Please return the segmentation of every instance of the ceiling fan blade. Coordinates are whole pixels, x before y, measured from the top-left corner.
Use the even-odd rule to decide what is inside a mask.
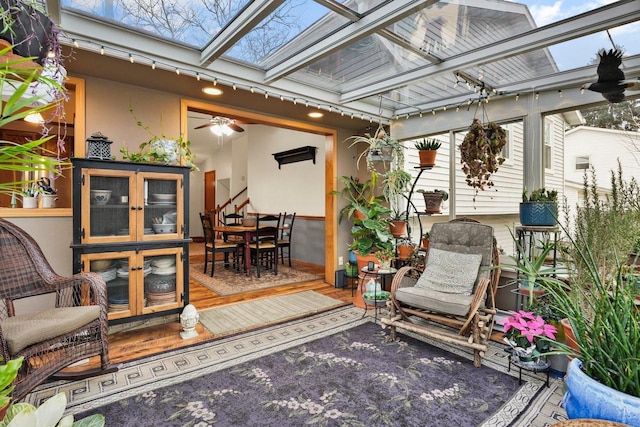
[[[233,130],[237,132],[244,132],[244,129],[238,125],[234,123],[229,123],[228,126]]]
[[[214,123],[210,122],[196,127],[193,129],[200,129],[210,127],[214,125]]]

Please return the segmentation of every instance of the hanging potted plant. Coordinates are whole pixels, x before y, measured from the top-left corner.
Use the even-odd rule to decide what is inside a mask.
[[[557,224],[558,211],[557,200],[558,194],[556,190],[545,190],[544,188],[533,190],[530,195],[525,188],[522,195],[522,201],[519,208],[520,222],[523,226],[547,226],[551,227]]]
[[[479,119],[473,119],[471,126],[463,141],[459,147],[461,155],[462,170],[466,176],[466,184],[476,190],[473,199],[474,203],[478,192],[494,186],[491,176],[498,171],[498,166],[502,165],[505,159],[501,156],[501,152],[507,141],[506,134],[503,128],[496,123],[490,121],[485,127]]]
[[[424,139],[424,138],[420,141],[416,141],[414,144],[416,149],[419,150],[419,160],[421,168],[430,168],[434,166],[436,157],[437,151],[441,146],[441,142],[434,139]]]
[[[435,189],[432,191],[426,191],[420,188],[417,192],[422,193],[425,201],[425,209],[426,213],[433,214],[437,214],[441,213],[441,206],[442,202],[448,200],[448,192],[441,190]]]

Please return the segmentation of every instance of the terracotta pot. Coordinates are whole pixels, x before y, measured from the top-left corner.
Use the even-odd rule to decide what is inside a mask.
[[[401,259],[408,259],[413,251],[414,247],[413,245],[403,244],[402,245],[398,245],[398,257]]]
[[[390,233],[396,238],[403,237],[407,235],[407,222],[403,220],[392,220],[389,224]]]
[[[429,247],[429,239],[427,238],[422,238],[421,242],[422,246],[420,246],[424,249],[428,249]]]
[[[579,352],[579,348],[576,342],[574,333],[573,332],[570,324],[567,318],[565,318],[561,320],[561,324],[563,328],[565,337],[566,344],[577,352]]]
[[[435,164],[436,155],[437,151],[435,150],[420,150],[419,153],[419,157],[420,167],[433,167]]]
[[[422,193],[425,201],[426,213],[441,213],[441,204],[443,200],[444,193],[440,192],[427,191]]]
[[[353,214],[355,219],[363,220],[367,218],[367,217],[365,214],[358,210],[355,210]]]

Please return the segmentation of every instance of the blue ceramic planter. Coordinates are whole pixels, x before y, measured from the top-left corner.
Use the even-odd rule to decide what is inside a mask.
[[[619,392],[596,381],[585,374],[581,369],[582,363],[579,359],[573,359],[569,365],[566,382],[567,391],[563,399],[562,405],[570,419],[582,418],[614,421],[633,426],[640,426],[640,398]]]
[[[557,207],[556,203],[550,202],[522,202],[520,205],[520,223],[524,226],[546,226],[551,227],[557,225]]]

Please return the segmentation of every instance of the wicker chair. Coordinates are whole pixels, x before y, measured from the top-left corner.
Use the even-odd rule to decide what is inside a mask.
[[[395,339],[396,327],[446,343],[474,350],[474,366],[479,367],[483,356],[487,349],[495,320],[495,299],[500,273],[498,251],[492,227],[466,218],[443,223],[434,224],[431,229],[429,251],[426,265],[423,273],[410,266],[400,268],[394,277],[391,289],[391,298],[388,304],[390,312],[388,317],[381,318],[382,327],[391,326],[391,339]],[[452,329],[443,328],[443,323]]]
[[[94,273],[80,273],[67,278],[55,274],[38,245],[26,232],[8,221],[0,219],[0,354],[4,361],[24,356],[23,364],[14,383],[15,388],[11,396],[17,400],[21,399],[35,387],[70,364],[92,356],[100,355],[100,367],[63,377],[83,377],[117,370],[109,365],[107,342],[108,325],[106,284],[100,276]],[[40,304],[45,304],[49,307],[37,312],[20,308],[32,304],[18,301],[24,298],[37,296]]]

